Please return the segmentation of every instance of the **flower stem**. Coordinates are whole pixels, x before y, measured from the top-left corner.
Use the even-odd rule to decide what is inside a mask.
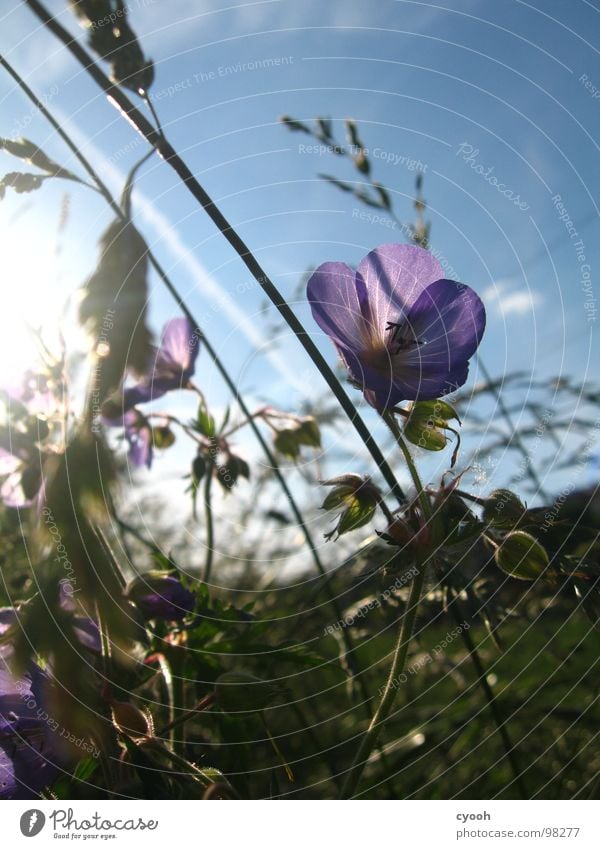
[[[417,608],[421,595],[426,571],[425,564],[417,561],[417,573],[413,581],[408,602],[403,618],[388,677],[380,703],[362,739],[351,768],[348,773],[341,792],[341,798],[348,799],[354,796],[368,759],[376,745],[383,725],[389,715],[395,699],[398,683],[397,679],[403,672],[416,618]]]
[[[417,610],[423,589],[428,558],[423,556],[417,547],[416,564],[417,572],[412,584],[408,601],[404,614],[390,669],[381,700],[361,741],[353,763],[348,773],[341,792],[341,798],[352,798],[355,794],[368,759],[376,745],[383,726],[391,711],[395,699],[398,686],[398,678],[404,670],[416,619]],[[392,432],[403,454],[416,489],[425,522],[429,525],[433,519],[430,502],[424,489],[412,457],[391,411],[386,411],[381,415]]]
[[[181,769],[183,773],[189,775],[195,780],[207,787],[214,783],[213,778],[205,771],[183,757],[172,751],[156,738],[149,738],[142,744],[144,748],[163,756]]]
[[[164,726],[157,732],[157,736],[161,738],[166,734],[178,726],[197,716],[197,714],[209,708],[214,704],[215,700],[214,694],[211,692],[205,696],[191,709],[179,715]]]
[[[403,437],[399,427],[391,411],[386,411],[381,414],[383,419],[390,429],[403,455],[416,490],[425,521],[429,524],[432,522],[433,518],[430,502],[421,481],[413,459],[409,449]]]
[[[214,554],[214,530],[211,491],[213,476],[213,465],[211,461],[206,472],[203,494],[205,511],[206,531],[206,550],[203,580],[205,584],[209,585],[210,583]]]

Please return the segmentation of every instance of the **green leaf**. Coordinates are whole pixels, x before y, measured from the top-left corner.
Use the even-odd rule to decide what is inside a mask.
[[[231,411],[231,407],[232,406],[228,405],[225,410],[223,418],[220,427],[220,432],[223,433],[229,422],[230,418]]]
[[[79,761],[73,774],[73,778],[77,781],[87,781],[95,772],[99,765],[98,759],[93,757],[86,757]]]
[[[296,460],[300,453],[300,445],[297,430],[292,428],[283,428],[277,432],[274,438],[274,446],[277,452],[284,456]]]
[[[216,431],[215,421],[213,416],[209,412],[203,397],[200,401],[195,424],[196,430],[204,436],[208,438],[214,438]]]
[[[319,425],[313,417],[306,417],[301,422],[297,430],[297,437],[300,444],[315,448],[321,448],[321,437]]]

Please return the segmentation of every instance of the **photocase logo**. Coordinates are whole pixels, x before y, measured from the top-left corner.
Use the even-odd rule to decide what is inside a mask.
[[[32,809],[23,813],[20,819],[20,828],[23,835],[29,837],[33,837],[39,834],[45,825],[45,815],[40,809]]]

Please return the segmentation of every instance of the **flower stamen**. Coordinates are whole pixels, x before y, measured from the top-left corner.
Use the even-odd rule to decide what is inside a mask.
[[[391,333],[390,344],[396,347],[394,349],[390,348],[391,355],[397,355],[402,352],[412,348],[427,344],[427,340],[417,338],[414,333],[413,329],[407,321],[401,321],[397,322],[388,322],[386,326],[386,331]]]

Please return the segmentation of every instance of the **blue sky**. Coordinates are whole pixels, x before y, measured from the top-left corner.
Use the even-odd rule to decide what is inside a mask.
[[[594,379],[597,356],[592,306],[600,291],[595,272],[600,260],[598,232],[600,113],[600,4],[586,1],[459,0],[450,4],[388,0],[341,2],[275,0],[253,3],[131,0],[130,21],[157,67],[153,95],[165,132],[284,293],[291,298],[307,269],[331,258],[353,264],[378,243],[401,240],[390,228],[358,217],[355,202],[316,178],[323,171],[353,180],[349,162],[303,149],[309,138],[287,132],[277,121],[285,113],[306,121],[318,115],[330,115],[341,137],[345,118],[353,116],[372,155],[374,177],[390,188],[400,217],[410,221],[414,174],[402,162],[421,160],[434,250],[486,300],[489,326],[480,352],[489,370],[497,377],[519,368],[541,380],[557,374]],[[246,270],[170,170],[155,159],[144,167],[134,204],[139,225],[246,392],[289,409],[321,389],[320,379],[296,342],[284,333],[271,348],[273,319]],[[31,322],[49,322],[94,265],[97,237],[110,218],[104,204],[88,191],[56,183],[34,196],[8,196],[0,207],[0,222],[7,239],[14,316],[25,309]],[[66,126],[117,192],[128,167],[147,149],[52,37],[38,30],[37,22],[22,3],[2,10],[0,48]],[[28,135],[65,165],[74,167],[69,154],[5,75],[0,75],[0,136]],[[156,280],[151,312],[157,326],[175,310]],[[214,404],[223,404],[227,396],[208,364],[201,383]],[[59,206],[66,188],[71,192],[69,221],[55,250]],[[46,4],[75,35],[83,36],[62,1]],[[320,337],[302,299],[296,307],[331,360],[335,359],[328,341]],[[334,438],[351,447],[353,434],[343,426]],[[4,156],[5,171],[17,167]]]

